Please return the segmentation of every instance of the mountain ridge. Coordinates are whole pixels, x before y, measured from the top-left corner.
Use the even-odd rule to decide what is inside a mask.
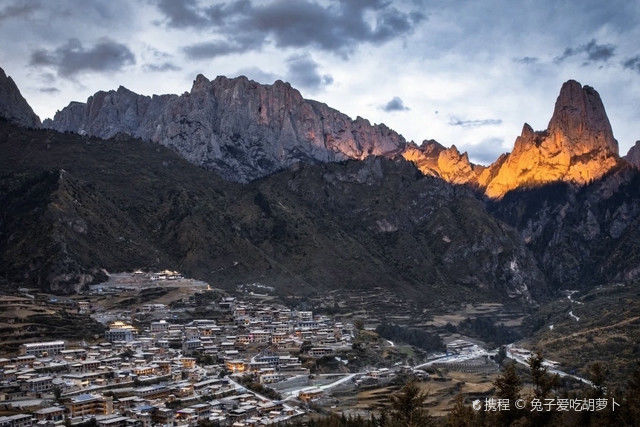
[[[621,158],[600,95],[591,87],[570,79],[563,84],[547,129],[536,132],[525,122],[521,135],[516,138],[513,150],[500,156],[489,166],[472,164],[467,153],[460,153],[454,144],[448,148],[433,140],[425,141],[419,146],[383,124],[372,124],[359,116],[354,120],[320,102],[306,99],[289,84],[279,80],[270,85],[259,84],[242,76],[234,78],[219,76],[210,81],[200,73],[194,81],[191,90],[181,95],[139,95],[121,86],[116,91],[98,92],[83,103],[74,102],[56,113],[53,120],[45,120],[44,126],[60,131],[72,131],[107,138],[121,132],[170,147],[193,163],[216,171],[227,180],[247,182],[290,167],[297,163],[333,162],[348,159],[362,160],[368,156],[402,157],[415,163],[424,174],[440,177],[451,183],[468,185],[478,188],[491,198],[501,198],[509,191],[525,186],[534,186],[559,181],[584,185],[602,176],[625,158]]]
[[[398,286],[399,291],[419,295],[424,287],[438,293],[447,288],[460,298],[470,290],[492,298],[519,298],[530,302],[560,286],[580,287],[608,280],[634,280],[640,277],[640,259],[635,256],[640,226],[639,172],[634,149],[622,160],[598,93],[571,80],[563,86],[547,130],[535,131],[526,123],[512,153],[503,154],[488,167],[471,164],[467,154],[429,139],[418,146],[382,125],[373,126],[361,118],[352,119],[322,104],[305,99],[285,82],[276,82],[270,89],[249,80],[219,77],[216,84],[199,75],[189,94],[142,97],[125,88],[96,94],[87,104],[73,103],[58,118],[62,128],[83,126],[84,114],[112,139],[99,139],[83,128],[75,134],[42,129],[33,130],[2,122],[3,172],[0,183],[3,210],[0,225],[0,251],[5,276],[59,292],[72,292],[104,276],[103,268],[171,267],[205,279],[225,282],[270,280],[285,289],[323,289],[329,282],[347,286],[371,286],[381,280]],[[316,158],[327,153],[324,130],[319,151],[294,152],[289,168],[267,163],[260,171],[275,170],[247,183],[236,183],[208,170],[171,146],[126,135],[138,129],[156,129],[149,117],[181,117],[177,124],[170,120],[164,123],[182,141],[194,136],[182,127],[196,130],[191,147],[196,155],[208,118],[215,117],[214,129],[238,130],[244,122],[233,117],[240,110],[256,125],[226,142],[249,141],[257,151],[266,141],[260,136],[286,135],[275,144],[282,148],[291,132],[322,126],[340,136],[329,143],[353,142],[350,157],[341,151],[329,160]],[[493,182],[514,171],[516,179],[506,191],[487,198],[479,195]],[[529,180],[527,164],[559,170],[559,174]],[[350,128],[349,135],[323,122],[332,118]],[[307,128],[293,121],[306,115],[311,121]],[[114,114],[119,121],[102,120],[106,111]],[[261,158],[242,159],[242,151],[230,158],[249,162]],[[178,110],[164,112],[167,101]],[[226,272],[211,276],[211,267]],[[238,165],[226,160],[227,171]],[[180,110],[194,115],[182,118]],[[208,115],[230,106],[229,111]],[[240,265],[230,274],[229,265]]]
[[[312,163],[364,158],[370,155],[383,155],[391,157],[402,151],[406,143],[403,137],[382,124],[373,126],[365,119],[358,117],[354,120],[320,102],[304,99],[298,91],[280,80],[271,85],[262,85],[243,76],[231,79],[221,76],[211,81],[199,73],[194,81],[190,92],[179,95],[156,95],[149,97],[137,94],[123,87],[115,91],[99,92],[88,98],[87,103],[73,103],[56,113],[53,120],[46,120],[43,126],[60,131],[71,131],[106,138],[122,132],[172,148],[193,163],[214,170],[226,179],[239,182],[247,182],[289,167],[300,161]]]

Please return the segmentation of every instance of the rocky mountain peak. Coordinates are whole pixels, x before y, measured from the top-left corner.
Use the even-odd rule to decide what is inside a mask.
[[[482,184],[488,197],[500,198],[508,191],[524,186],[537,186],[552,182],[563,181],[580,185],[588,183],[602,176],[610,170],[619,162],[618,145],[615,139],[602,102],[598,93],[589,86],[583,86],[575,80],[569,80],[563,84],[556,102],[553,114],[547,129],[542,131],[535,131],[525,122],[521,135],[516,139],[513,151],[505,158],[500,159],[490,166],[490,177]]]
[[[322,103],[306,99],[288,83],[279,80],[270,85],[262,85],[243,76],[232,78],[220,76],[211,81],[202,74],[197,74],[190,91],[180,95],[166,95],[142,96],[121,86],[117,90],[97,92],[84,103],[73,102],[44,123],[45,127],[109,138],[122,133],[170,147],[192,163],[216,171],[226,180],[247,182],[300,163],[332,162],[348,159],[364,159],[369,156],[402,157],[414,163],[423,174],[436,176],[455,184],[469,184],[484,190],[490,198],[500,198],[508,191],[524,186],[536,186],[558,181],[585,184],[602,176],[619,162],[618,147],[600,97],[596,90],[571,79],[563,84],[547,129],[538,132],[525,123],[511,153],[503,155],[488,167],[472,164],[466,152],[461,153],[455,145],[447,148],[434,140],[426,140],[419,146],[412,142],[408,144],[403,137],[383,124],[374,124],[359,116],[354,120]],[[15,84],[2,73],[5,91],[16,92]]]
[[[195,79],[192,86],[191,92],[202,90],[206,89],[210,84],[211,82],[202,74],[198,74]]]
[[[625,161],[626,160],[637,168],[640,168],[640,140],[639,140],[635,142],[635,143],[629,150],[627,154],[624,157]]]
[[[40,119],[35,113],[21,94],[13,79],[5,74],[4,70],[0,67],[0,116],[10,121],[23,126],[30,127],[40,127]]]
[[[564,136],[577,154],[599,149],[606,150],[613,154],[618,155],[618,145],[615,139],[603,104],[597,91],[588,85],[583,86],[575,80],[569,80],[563,84],[556,102],[554,112],[548,126],[549,133]]]
[[[527,123],[524,123],[523,128],[521,133],[521,137],[525,137],[527,138],[533,136],[534,132],[533,128]]]
[[[171,148],[193,163],[216,171],[227,180],[245,182],[262,177],[300,162],[308,163],[338,161],[350,158],[361,159],[371,155],[395,156],[404,150],[406,142],[402,136],[383,125],[373,125],[362,117],[354,120],[322,103],[304,99],[300,93],[288,83],[277,81],[271,85],[262,85],[243,76],[232,78],[218,76],[212,82],[200,73],[195,79],[190,92],[179,95],[143,96],[122,88],[115,91],[96,93],[84,103],[73,103],[57,113],[53,119],[46,122],[46,126],[59,131],[72,131],[107,138],[123,132],[142,139],[159,143]]]

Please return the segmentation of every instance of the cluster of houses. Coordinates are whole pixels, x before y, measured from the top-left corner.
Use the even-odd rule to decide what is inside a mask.
[[[247,426],[279,423],[306,413],[303,402],[310,398],[304,392],[290,400],[282,400],[281,396],[256,392],[252,384],[258,384],[262,389],[298,377],[310,377],[309,361],[351,349],[353,327],[307,311],[289,310],[283,306],[243,302],[227,296],[217,303],[222,314],[219,318],[193,320],[186,323],[173,323],[170,317],[137,323],[122,319],[111,322],[102,339],[94,343],[70,343],[61,340],[23,344],[18,356],[0,359],[0,414],[0,426],[59,425],[79,425],[90,421],[102,426],[197,425],[206,421],[231,426]],[[170,314],[166,307],[146,307],[144,311],[164,310]],[[92,310],[90,306],[83,306],[83,310]]]

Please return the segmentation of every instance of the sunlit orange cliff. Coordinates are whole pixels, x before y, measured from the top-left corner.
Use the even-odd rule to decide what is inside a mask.
[[[448,149],[434,141],[426,141],[420,146],[409,144],[402,157],[412,161],[424,174],[438,176],[455,184],[470,184],[479,187],[491,198],[500,198],[511,190],[525,186],[535,186],[558,181],[568,182],[581,185],[599,178],[621,161],[618,151],[618,144],[615,139],[600,96],[591,86],[584,86],[573,80],[568,80],[562,87],[556,102],[554,112],[546,130],[536,132],[525,122],[521,135],[517,137],[512,152],[501,156],[488,167],[471,164],[466,153],[460,154],[454,145]]]

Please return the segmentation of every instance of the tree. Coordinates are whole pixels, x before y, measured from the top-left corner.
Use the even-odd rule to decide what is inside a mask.
[[[413,380],[404,386],[399,393],[391,397],[391,416],[389,422],[391,426],[421,427],[432,425],[433,421],[423,406],[428,396],[427,393],[421,392],[419,387]]]
[[[515,364],[516,363],[512,362],[504,366],[501,375],[496,378],[493,384],[496,389],[495,395],[497,399],[508,399],[509,403],[509,411],[500,411],[497,418],[502,425],[509,426],[516,419],[522,416],[521,410],[518,410],[515,406],[515,402],[520,399],[520,395],[521,381],[516,371]]]
[[[624,401],[621,405],[625,415],[625,421],[630,425],[634,425],[634,423],[639,423],[640,417],[640,363],[631,376],[631,377],[626,385],[624,396]]]
[[[313,346],[312,342],[307,340],[306,340],[301,344],[300,351],[302,353],[307,353]]]
[[[500,399],[509,399],[510,403],[512,404],[520,398],[520,390],[521,382],[516,370],[514,362],[508,364],[504,367],[501,375],[496,378],[493,384],[496,388],[496,397]]]
[[[528,361],[533,385],[534,387],[534,397],[543,401],[549,394],[558,381],[558,377],[557,374],[549,377],[547,367],[543,365],[544,358],[539,352],[530,357]]]
[[[500,365],[502,365],[506,358],[506,346],[503,345],[499,347],[497,354],[495,358],[496,363],[497,363]]]
[[[464,399],[462,394],[458,394],[455,398],[453,407],[447,417],[446,423],[447,427],[469,427],[475,425],[475,414],[472,408],[464,404]]]
[[[543,356],[538,352],[530,357],[528,361],[529,363],[530,371],[533,387],[533,398],[538,400],[543,403],[550,395],[551,391],[556,385],[558,381],[558,374],[551,376],[548,373],[547,367],[543,364],[544,360]],[[546,425],[554,414],[553,412],[547,411],[535,411],[529,413],[531,421],[534,425]]]
[[[590,365],[589,370],[589,376],[593,384],[593,398],[599,398],[605,395],[605,381],[607,373],[605,368],[600,362],[595,362]]]

